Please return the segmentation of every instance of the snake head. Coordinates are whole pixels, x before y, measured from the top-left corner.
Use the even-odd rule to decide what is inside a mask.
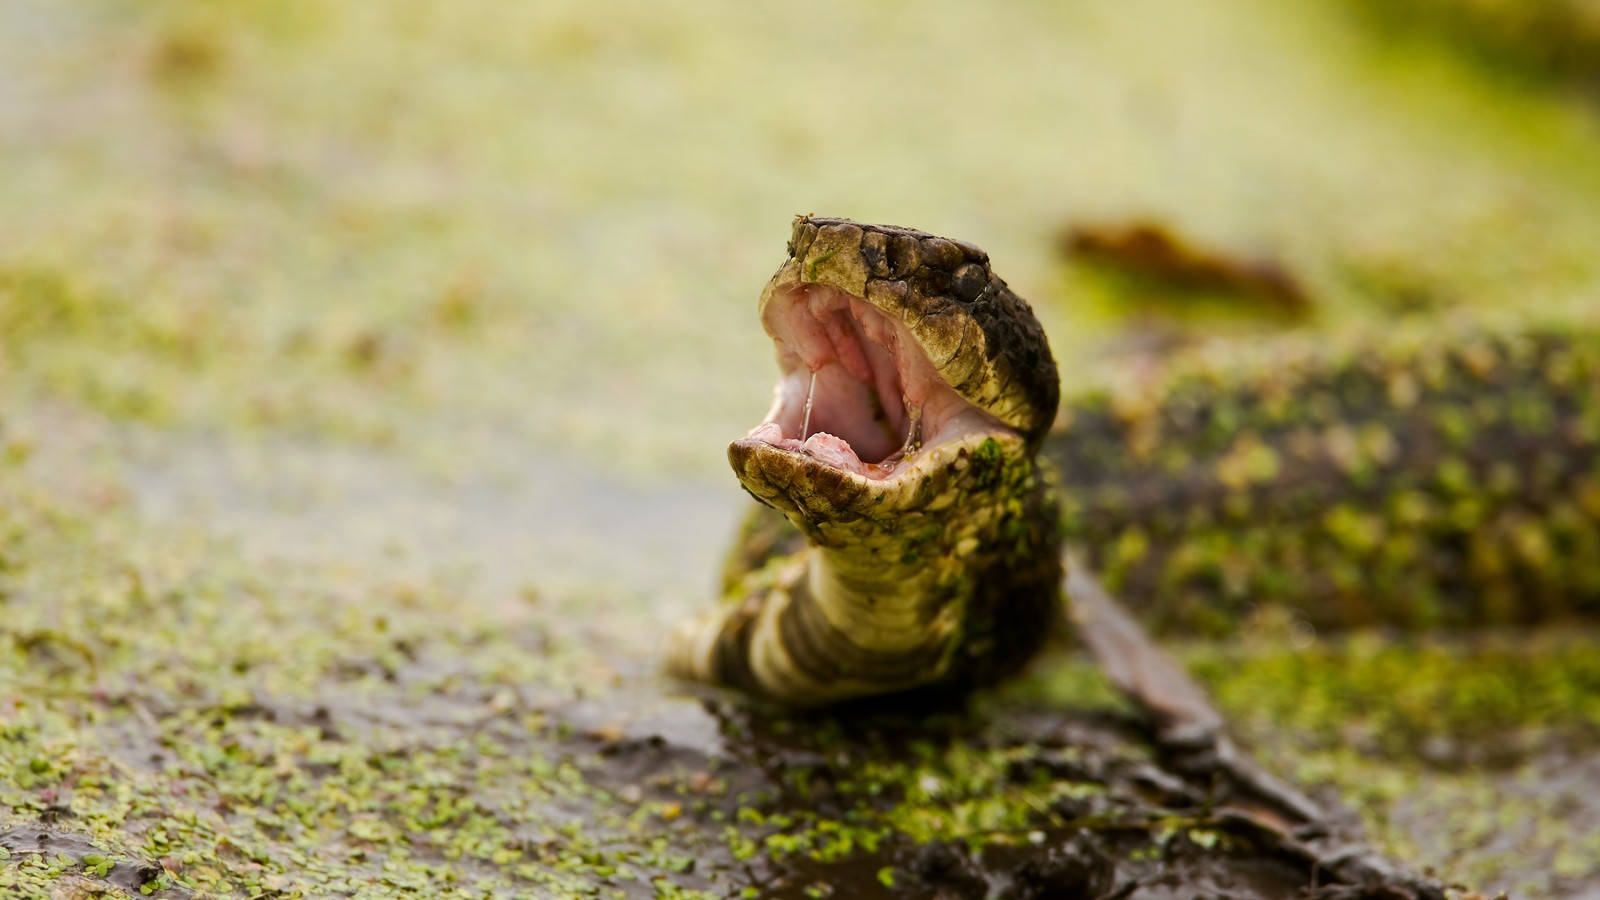
[[[953,502],[963,481],[984,476],[970,462],[993,457],[1024,458],[1032,453],[1053,419],[1059,393],[1056,367],[1042,329],[1029,306],[990,271],[987,254],[971,245],[907,229],[801,216],[794,223],[789,256],[761,293],[761,322],[776,345],[780,372],[772,407],[762,422],[729,448],[730,460],[747,491],[786,514],[814,539],[826,544],[825,523],[882,517]]]
[[[780,330],[785,308],[792,308],[795,292],[844,294],[871,307],[905,328],[899,337],[909,337],[944,383],[960,397],[1037,443],[1054,421],[1059,400],[1058,371],[1042,327],[1030,306],[993,273],[987,253],[971,244],[901,227],[855,223],[849,220],[803,216],[794,220],[788,258],[765,287],[761,299],[762,320],[780,347],[780,367],[786,366],[783,350],[793,336]],[[868,332],[867,337],[876,340],[884,335]]]

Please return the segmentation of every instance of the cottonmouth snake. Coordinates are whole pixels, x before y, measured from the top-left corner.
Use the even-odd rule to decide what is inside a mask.
[[[1252,366],[1178,366],[1134,389],[1069,397],[1055,433],[1059,392],[1056,364],[1033,310],[991,271],[987,254],[969,244],[909,229],[806,216],[795,219],[787,258],[761,294],[761,321],[777,346],[780,375],[769,415],[728,450],[738,480],[762,505],[748,520],[728,564],[724,604],[680,626],[668,647],[669,668],[676,674],[799,707],[936,685],[963,687],[992,681],[1024,666],[1061,616],[1063,541],[1075,543],[1122,598],[1160,628],[1224,632],[1263,606],[1284,606],[1309,625],[1448,624],[1594,613],[1600,606],[1600,334],[1588,326],[1529,326],[1497,331],[1458,329],[1346,352],[1316,347],[1265,355]]]

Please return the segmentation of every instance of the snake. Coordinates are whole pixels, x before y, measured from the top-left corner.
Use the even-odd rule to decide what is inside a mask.
[[[1040,321],[973,244],[909,228],[806,215],[794,220],[785,259],[760,294],[759,317],[776,350],[779,373],[768,415],[727,449],[734,474],[757,504],[742,525],[724,571],[722,602],[679,624],[667,641],[669,673],[790,707],[818,707],[862,697],[992,684],[1023,669],[1067,618],[1066,557],[1081,558],[1148,624],[1163,633],[1226,634],[1265,608],[1283,607],[1308,627],[1490,623],[1600,614],[1600,328],[1582,323],[1424,329],[1422,337],[1331,348],[1320,338],[1224,365],[1203,359],[1127,380],[1133,387],[1086,389],[1062,401],[1058,367]]]

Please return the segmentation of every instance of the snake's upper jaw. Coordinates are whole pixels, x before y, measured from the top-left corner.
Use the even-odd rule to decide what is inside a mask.
[[[979,436],[1019,437],[1018,432],[963,397],[949,385],[904,324],[868,302],[827,285],[801,284],[786,288],[765,304],[762,320],[777,345],[781,374],[775,389],[773,405],[764,421],[730,447],[730,456],[745,486],[762,499],[779,506],[843,508],[899,491],[896,483],[914,476],[937,448]]]

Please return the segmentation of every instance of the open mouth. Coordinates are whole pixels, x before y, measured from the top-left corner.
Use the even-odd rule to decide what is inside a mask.
[[[760,444],[802,455],[821,465],[872,480],[890,479],[903,471],[917,451],[978,431],[1011,431],[1004,424],[957,393],[942,377],[905,325],[867,301],[830,286],[815,283],[791,285],[773,298],[763,313],[764,325],[778,347],[780,372],[772,407],[764,421],[737,444]]]

